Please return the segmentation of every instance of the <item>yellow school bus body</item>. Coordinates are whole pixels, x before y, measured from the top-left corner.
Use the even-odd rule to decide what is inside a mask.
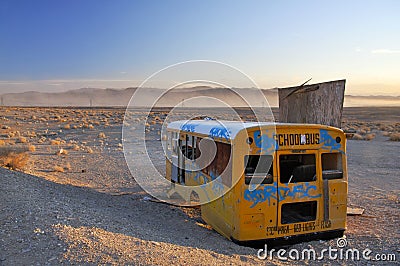
[[[342,235],[346,227],[347,189],[346,138],[342,130],[336,128],[320,125],[303,124],[222,122],[224,130],[214,130],[219,127],[216,121],[178,121],[169,126],[168,131],[176,135],[182,141],[192,138],[211,138],[218,143],[230,144],[230,162],[227,166],[231,178],[209,175],[203,171],[185,171],[184,184],[188,186],[202,185],[214,181],[213,185],[207,186],[197,194],[203,203],[211,197],[211,201],[201,206],[202,219],[227,238],[237,242],[274,241],[302,238],[328,238]],[[254,172],[253,160],[261,161],[270,159],[272,170],[267,174]],[[166,179],[174,180],[171,159],[166,160]],[[227,192],[213,200],[212,194]],[[261,176],[255,184],[250,183],[252,179],[256,180],[256,175]]]

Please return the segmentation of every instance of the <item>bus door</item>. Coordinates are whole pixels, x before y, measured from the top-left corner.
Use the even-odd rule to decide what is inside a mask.
[[[323,194],[321,180],[318,176],[319,170],[318,150],[299,150],[293,151],[289,150],[287,151],[277,151],[278,185],[277,191],[278,193],[278,223],[277,230],[278,236],[283,236],[289,234],[304,234],[312,232],[316,230],[318,226],[317,220],[320,218],[319,212],[323,203]]]

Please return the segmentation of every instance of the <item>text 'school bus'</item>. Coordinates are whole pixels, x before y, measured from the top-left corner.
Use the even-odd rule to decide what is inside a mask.
[[[172,182],[171,186],[181,185],[198,187],[197,196],[201,202],[211,201],[201,205],[202,218],[217,231],[233,241],[247,244],[263,242],[270,242],[274,244],[301,241],[312,239],[324,239],[342,236],[346,226],[347,193],[346,137],[342,130],[328,126],[308,124],[263,123],[204,120],[174,121],[168,125],[168,150],[166,164],[166,178]],[[202,166],[195,165],[208,160],[206,156],[214,156]],[[220,196],[221,190],[226,193]],[[209,152],[214,148],[217,152]]]

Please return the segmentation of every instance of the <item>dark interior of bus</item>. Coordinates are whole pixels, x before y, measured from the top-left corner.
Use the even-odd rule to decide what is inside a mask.
[[[255,184],[273,184],[273,155],[245,155],[245,184],[250,184],[251,182]]]
[[[313,221],[316,219],[317,209],[317,201],[309,201],[307,202],[300,202],[283,204],[281,208],[281,224],[288,224],[302,222]]]
[[[279,159],[280,175],[280,183],[290,183],[307,182],[316,181],[316,163],[314,154],[290,154],[288,155],[280,155]]]

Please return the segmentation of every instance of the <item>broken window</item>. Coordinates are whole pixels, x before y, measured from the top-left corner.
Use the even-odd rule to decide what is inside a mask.
[[[171,147],[173,155],[177,156],[178,154],[179,149],[178,140],[178,133],[176,132],[172,132],[171,135],[171,139],[170,137],[171,143]]]
[[[273,160],[273,156],[269,155],[245,155],[245,184],[250,184],[251,180],[253,180],[252,183],[257,184],[273,184],[273,165],[272,167]]]
[[[306,202],[302,202],[292,203],[283,204],[281,207],[281,224],[288,224],[302,222],[312,221],[316,220],[317,206],[317,201],[310,201]]]
[[[329,179],[327,180],[335,179],[339,179],[343,178],[342,153],[325,153],[321,155],[322,169],[322,175],[323,179]]]
[[[280,177],[280,183],[289,183],[308,182],[316,180],[316,163],[314,154],[291,154],[289,155],[280,155],[279,159]]]

